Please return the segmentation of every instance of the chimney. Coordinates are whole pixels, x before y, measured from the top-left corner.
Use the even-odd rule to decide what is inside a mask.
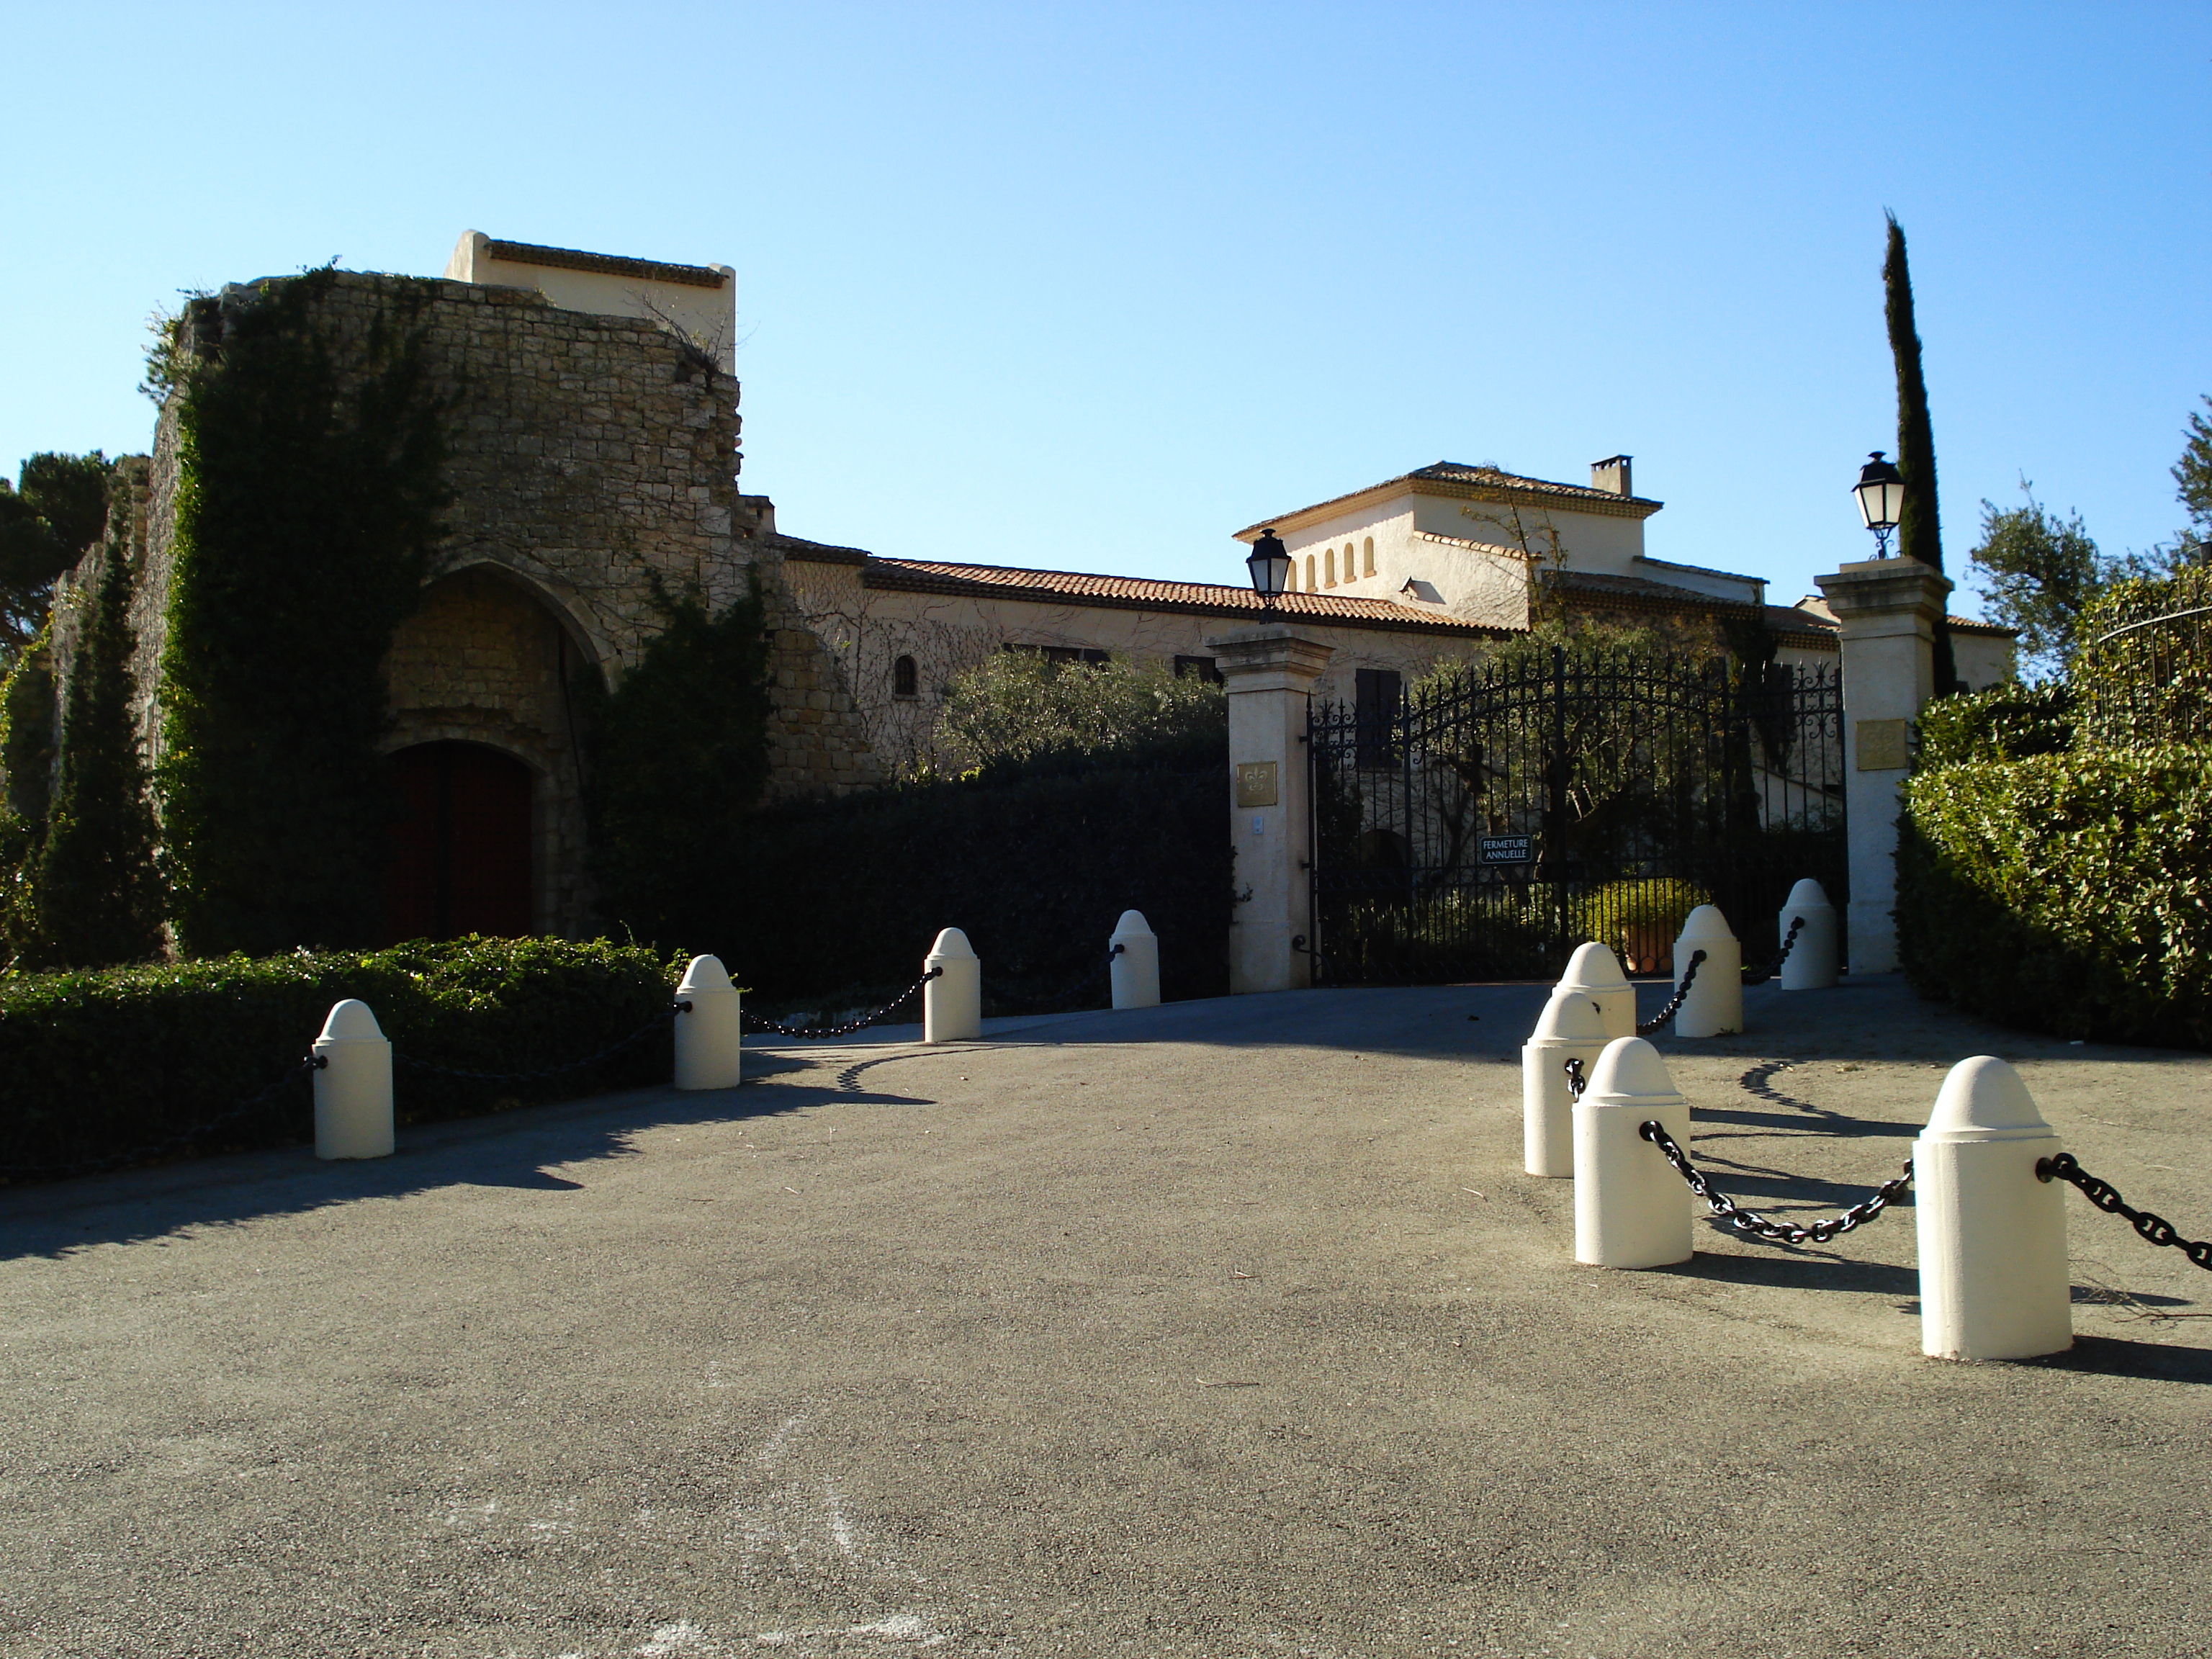
[[[1592,489],[1626,496],[1633,495],[1631,472],[1632,457],[1623,454],[1593,463],[1590,470]]]

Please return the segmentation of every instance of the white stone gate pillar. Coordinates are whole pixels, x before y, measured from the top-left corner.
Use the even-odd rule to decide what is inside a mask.
[[[1894,917],[1896,825],[1910,754],[1910,726],[1934,691],[1933,629],[1953,584],[1940,573],[1914,560],[1899,557],[1844,564],[1838,572],[1815,579],[1839,623],[1845,737],[1845,794],[1850,894],[1846,922],[1850,971],[1855,975],[1895,971],[1898,963]]]
[[[1231,829],[1236,858],[1231,878],[1238,897],[1230,928],[1231,991],[1238,994],[1305,988],[1310,981],[1310,948],[1316,944],[1310,901],[1311,824],[1310,775],[1306,743],[1308,694],[1333,654],[1333,648],[1280,623],[1209,641],[1228,690]]]

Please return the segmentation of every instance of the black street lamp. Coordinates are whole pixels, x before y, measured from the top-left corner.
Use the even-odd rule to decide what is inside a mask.
[[[1889,556],[1888,538],[1899,521],[1904,497],[1904,482],[1900,471],[1878,451],[1871,453],[1854,489],[1865,526],[1877,537],[1877,559]]]
[[[1272,526],[1262,531],[1246,561],[1255,592],[1261,598],[1263,610],[1273,611],[1277,596],[1284,592],[1291,564],[1291,557]]]

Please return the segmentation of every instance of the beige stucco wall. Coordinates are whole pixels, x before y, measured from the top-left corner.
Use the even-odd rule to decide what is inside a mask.
[[[856,562],[819,562],[793,555],[786,562],[787,586],[811,629],[852,689],[855,707],[872,749],[885,768],[898,772],[933,757],[931,736],[951,683],[957,674],[1009,645],[1108,650],[1116,658],[1171,665],[1176,656],[1214,656],[1207,641],[1254,626],[1254,616],[1187,614],[1005,597],[915,592],[869,586]],[[1295,618],[1297,631],[1328,645],[1334,653],[1314,691],[1320,699],[1349,698],[1358,668],[1383,668],[1416,678],[1441,659],[1463,659],[1483,648],[1486,636],[1406,632],[1329,622],[1302,615]],[[894,664],[901,654],[915,658],[919,695],[908,700],[892,695]]]

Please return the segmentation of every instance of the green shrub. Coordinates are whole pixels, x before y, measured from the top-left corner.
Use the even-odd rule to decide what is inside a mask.
[[[1622,957],[1625,968],[1632,974],[1664,971],[1671,964],[1674,943],[1690,913],[1698,906],[1713,902],[1711,895],[1692,882],[1670,877],[1613,882],[1580,896],[1572,903],[1578,937],[1607,944]]]
[[[2085,736],[2103,744],[2199,741],[2212,726],[2212,616],[2179,614],[2212,608],[2212,568],[2194,567],[2162,580],[2136,580],[2113,583],[2085,610],[2077,630],[2081,644],[2069,665],[2069,674],[2081,703]]]
[[[298,951],[270,958],[224,957],[171,964],[19,976],[0,981],[0,1124],[7,1148],[0,1169],[103,1158],[158,1142],[225,1112],[281,1076],[306,1053],[335,1001],[355,996],[369,1004],[398,1054],[471,1071],[517,1072],[558,1066],[594,1053],[644,1027],[669,1006],[673,971],[641,947],[547,939],[471,939],[408,945],[367,954]],[[433,1121],[668,1079],[673,1041],[664,1029],[593,1066],[553,1079],[510,1083],[454,1079],[396,1065],[395,1102],[402,1123]],[[201,1152],[297,1143],[311,1135],[310,1085],[302,1077],[259,1109],[196,1146]]]
[[[983,959],[987,986],[1007,987],[1025,1001],[1046,1001],[1087,980],[1105,961],[1106,941],[1122,909],[1140,909],[1159,938],[1164,995],[1170,1000],[1224,994],[1231,890],[1224,741],[1176,741],[1091,759],[1060,753],[1024,767],[1004,761],[981,775],[769,808],[746,822],[740,838],[745,901],[688,943],[720,952],[767,1008],[853,1007],[875,1002],[912,982],[934,934],[946,925],[962,927]],[[1018,1012],[1021,1004],[992,999],[987,1006]]]
[[[2072,746],[2075,732],[2075,697],[2070,687],[2062,681],[2032,687],[2011,684],[1932,701],[1920,711],[1916,766],[1921,769],[1993,761],[2005,761],[2063,752]]]
[[[1164,665],[1118,659],[1095,665],[1056,665],[1033,650],[1004,650],[960,674],[954,682],[935,735],[940,769],[955,773],[1012,764],[1028,765],[1058,757],[1080,766],[1107,763],[1111,757],[1135,757],[1192,741],[1219,746],[1227,739],[1226,700],[1224,687],[1196,677],[1176,677]]]
[[[2212,782],[2204,748],[2177,745],[2133,750],[2085,750],[1924,770],[1908,782],[1898,858],[1898,941],[1905,971],[1920,991],[2000,1022],[2064,1036],[2207,1047],[2212,1045]]]

